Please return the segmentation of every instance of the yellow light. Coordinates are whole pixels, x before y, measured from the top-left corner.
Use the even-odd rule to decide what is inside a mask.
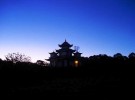
[[[79,63],[76,59],[75,61],[75,67],[78,67],[78,63]]]
[[[78,61],[76,59],[75,64],[78,64]]]

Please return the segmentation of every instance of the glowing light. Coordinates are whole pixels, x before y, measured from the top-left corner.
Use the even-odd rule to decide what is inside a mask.
[[[78,61],[76,59],[75,64],[78,64]]]
[[[78,63],[79,63],[76,59],[75,61],[75,67],[78,67]]]

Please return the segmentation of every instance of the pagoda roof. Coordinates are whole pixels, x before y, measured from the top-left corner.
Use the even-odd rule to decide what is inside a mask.
[[[59,53],[52,51],[54,52],[48,53],[51,54],[57,54]]]
[[[78,52],[72,53],[75,54],[83,54],[81,53],[77,51]]]
[[[60,45],[58,46],[60,47],[72,47],[74,45],[69,44],[66,40]]]
[[[57,52],[61,52],[66,51],[67,52],[68,51],[75,52],[75,50],[71,49],[66,50],[64,49],[59,49],[55,51]]]

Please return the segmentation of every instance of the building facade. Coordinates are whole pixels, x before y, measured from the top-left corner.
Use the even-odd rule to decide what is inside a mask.
[[[77,67],[81,65],[81,59],[80,61],[81,57],[81,54],[83,54],[77,51],[79,50],[74,50],[70,48],[74,45],[69,44],[66,40],[62,43],[63,44],[57,45],[61,48],[59,49],[54,52],[54,51],[50,53],[49,52],[50,56],[49,59],[46,60],[50,61],[50,66],[55,67],[69,67],[67,66],[73,67]]]

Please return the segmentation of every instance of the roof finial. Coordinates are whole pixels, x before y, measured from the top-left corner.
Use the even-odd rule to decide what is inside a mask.
[[[65,42],[68,42],[66,40],[65,38]]]

